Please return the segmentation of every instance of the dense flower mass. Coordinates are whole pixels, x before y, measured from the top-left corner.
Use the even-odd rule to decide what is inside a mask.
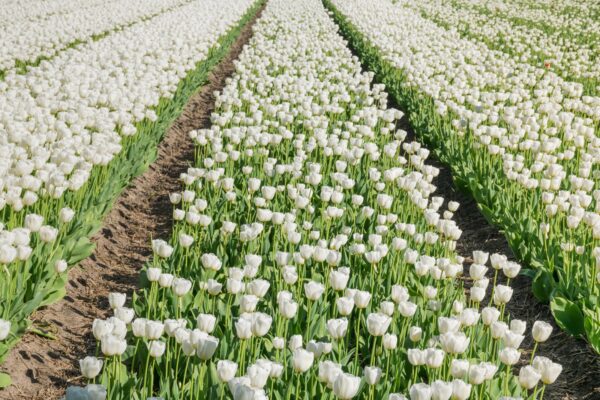
[[[128,309],[122,295],[112,294],[109,300],[115,316],[93,322],[99,357],[82,359],[82,374],[105,385],[108,399],[139,398],[328,399],[475,399],[537,396],[560,374],[560,365],[533,354],[520,370],[511,367],[521,361],[521,344],[530,329],[524,321],[512,320],[504,308],[513,295],[510,286],[497,283],[499,273],[513,278],[521,267],[501,255],[475,251],[468,274],[474,285],[468,297],[462,285],[463,259],[454,250],[461,232],[452,218],[459,205],[436,195],[433,180],[440,171],[426,162],[430,152],[416,142],[406,141],[406,132],[396,126],[403,113],[388,106],[384,85],[372,84],[373,73],[363,72],[319,0],[270,0],[254,29],[254,35],[238,59],[235,72],[217,98],[211,128],[188,132],[196,147],[195,165],[181,175],[182,191],[170,195],[175,223],[170,241],[153,240],[154,257],[143,273],[144,286]],[[547,340],[548,329],[541,321],[533,329],[537,341]],[[489,265],[497,272],[492,282],[486,275]]]
[[[220,39],[234,30],[253,2],[246,0],[188,2],[167,11],[166,7],[181,3],[155,0],[140,2],[121,2],[111,10],[120,12],[119,18],[139,17],[136,22],[97,40],[89,40],[29,69],[23,74],[11,70],[0,85],[0,363],[27,326],[27,317],[37,308],[63,297],[67,267],[88,256],[93,248],[88,239],[99,227],[99,221],[121,189],[147,165],[168,123],[175,117],[195,87],[184,87],[180,84],[190,77],[202,80],[221,47]],[[166,11],[150,18],[150,9]],[[166,246],[159,254],[168,252]]]
[[[460,1],[451,3],[440,0],[428,0],[426,1],[401,1],[402,5],[419,11],[423,16],[448,29],[456,29],[461,35],[487,44],[490,48],[499,50],[511,55],[522,62],[526,62],[541,68],[551,69],[567,80],[574,80],[584,84],[584,93],[597,95],[600,91],[600,65],[597,61],[600,54],[600,49],[597,45],[597,33],[600,29],[600,23],[589,16],[599,10],[598,5],[585,2],[573,2],[569,8],[563,9],[536,7],[537,2],[510,2],[509,8],[505,4],[486,1]],[[564,6],[563,1],[551,3],[555,6]],[[552,21],[553,17],[563,17],[563,19]],[[587,11],[581,8],[585,4]]]
[[[0,71],[11,69],[19,64],[35,63],[38,59],[50,57],[69,46],[75,45],[78,41],[85,41],[95,35],[100,35],[143,20],[190,1],[188,0],[156,0],[114,1],[107,3],[100,3],[96,0],[89,0],[79,3],[78,7],[69,11],[49,15],[44,18],[37,18],[22,20],[0,27]]]
[[[596,350],[600,352],[600,340],[597,332],[600,325],[600,256],[600,136],[597,131],[600,120],[600,96],[592,94],[598,89],[570,79],[569,67],[577,68],[580,62],[565,56],[562,76],[515,50],[506,49],[496,50],[493,43],[479,41],[478,34],[470,35],[434,23],[455,14],[440,10],[440,14],[430,20],[424,17],[434,6],[407,6],[406,2],[397,5],[385,0],[350,1],[332,0],[333,6],[354,30],[376,55],[386,81],[393,84],[396,97],[411,110],[411,119],[422,135],[438,147],[444,160],[452,165],[457,177],[469,187],[489,218],[503,227],[515,253],[533,269],[524,271],[534,278],[534,292],[538,298],[549,302],[559,325],[574,335],[586,335]],[[569,49],[574,48],[560,37],[557,42]],[[487,23],[488,29],[501,29],[501,24]],[[580,68],[593,72],[598,63],[588,69],[582,60]]]

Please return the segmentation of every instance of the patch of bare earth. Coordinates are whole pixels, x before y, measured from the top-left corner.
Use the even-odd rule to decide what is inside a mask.
[[[130,296],[137,286],[139,271],[151,255],[150,238],[168,238],[171,230],[172,210],[168,195],[180,189],[179,175],[187,170],[193,160],[194,147],[187,134],[190,130],[209,127],[211,114],[214,109],[214,92],[223,89],[226,79],[235,71],[234,62],[251,36],[254,22],[262,12],[262,8],[253,20],[246,25],[227,56],[211,73],[206,84],[190,99],[183,112],[170,128],[160,145],[157,159],[144,174],[134,179],[128,188],[124,190],[105,219],[103,227],[93,238],[96,248],[93,254],[68,273],[67,294],[64,300],[36,312],[32,317],[35,326],[48,332],[57,339],[51,340],[31,333],[27,334],[11,353],[1,368],[12,376],[14,384],[0,393],[0,400],[14,400],[59,399],[63,394],[67,385],[82,383],[77,360],[92,352],[96,345],[90,329],[94,318],[105,318],[109,316],[107,296],[111,292],[126,292]]]

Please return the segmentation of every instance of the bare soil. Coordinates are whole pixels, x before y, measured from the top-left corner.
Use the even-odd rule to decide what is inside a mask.
[[[1,368],[12,376],[14,384],[0,393],[0,400],[16,400],[59,399],[67,386],[81,383],[78,360],[94,351],[95,342],[91,332],[91,324],[95,318],[105,318],[109,316],[107,296],[110,292],[126,292],[130,298],[137,285],[139,271],[151,255],[150,238],[169,238],[172,226],[172,208],[168,196],[171,192],[180,190],[179,176],[190,166],[194,156],[194,147],[187,134],[190,130],[209,127],[211,114],[214,109],[214,92],[223,89],[227,77],[231,76],[235,69],[234,62],[252,35],[252,27],[262,10],[246,25],[227,56],[211,73],[206,84],[190,99],[183,112],[173,124],[159,146],[158,157],[144,174],[134,179],[128,188],[124,190],[105,219],[103,227],[93,238],[96,248],[93,254],[69,272],[66,297],[61,301],[38,311],[31,317],[34,326],[54,336],[54,340],[30,333],[26,334],[9,356]]]

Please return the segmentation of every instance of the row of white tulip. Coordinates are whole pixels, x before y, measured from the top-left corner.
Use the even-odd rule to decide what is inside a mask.
[[[23,75],[9,74],[5,82],[0,82],[0,267],[0,318],[4,319],[0,345],[0,361],[25,329],[28,315],[37,308],[63,296],[66,266],[87,256],[93,249],[87,238],[93,233],[115,197],[152,157],[154,148],[189,96],[203,80],[211,66],[226,50],[222,39],[237,34],[241,18],[245,16],[254,1],[210,0],[196,1],[124,29],[106,37],[63,52]]]
[[[67,13],[56,14],[40,20],[23,21],[17,24],[0,27],[0,70],[6,70],[14,68],[19,63],[24,64],[33,63],[42,58],[48,58],[76,43],[89,40],[95,35],[103,34],[143,20],[161,13],[165,11],[189,2],[191,0],[134,0],[132,1],[118,1],[108,4],[96,4],[90,7],[80,7]]]
[[[93,323],[99,356],[81,359],[81,374],[92,381],[88,387],[69,387],[67,398],[160,398],[307,399],[467,399],[540,397],[561,371],[561,366],[534,354],[523,357],[520,347],[530,327],[536,342],[546,342],[553,328],[540,320],[528,328],[525,321],[512,320],[504,308],[512,296],[510,281],[522,268],[502,255],[475,251],[468,273],[473,283],[467,296],[462,285],[463,259],[453,250],[461,233],[452,217],[459,205],[434,195],[436,188],[431,182],[440,171],[426,162],[429,151],[416,142],[406,142],[406,132],[396,127],[402,112],[388,107],[385,87],[372,83],[373,73],[363,72],[319,0],[271,0],[254,28],[254,34],[237,61],[235,73],[217,96],[212,128],[189,132],[196,145],[196,164],[181,176],[182,190],[171,195],[175,225],[170,242],[153,240],[154,259],[142,274],[143,287],[129,306],[125,294],[113,292],[108,299],[114,316]],[[513,375],[513,365],[523,363],[517,375]]]
[[[98,0],[23,0],[19,1],[4,2],[2,8],[0,8],[0,26],[6,26],[20,23],[31,20],[40,20],[56,14],[67,13],[76,9],[96,5],[102,2]]]
[[[559,324],[574,335],[587,335],[594,347],[600,351],[600,339],[595,332],[600,324],[600,234],[600,137],[597,130],[600,117],[600,97],[584,96],[582,84],[566,81],[550,71],[517,61],[507,54],[491,50],[484,44],[461,37],[457,32],[444,29],[413,11],[384,0],[336,1],[331,2],[377,54],[384,81],[392,82],[398,98],[411,112],[411,120],[421,135],[439,148],[442,159],[453,166],[453,171],[469,188],[488,216],[503,227],[514,252],[529,265],[539,269],[526,271],[534,277],[534,293],[543,300],[551,300],[552,309]]]
[[[466,7],[490,14],[500,14],[507,18],[524,25],[536,26],[550,34],[556,34],[560,36],[573,38],[582,42],[597,40],[600,24],[597,18],[600,8],[598,4],[584,0],[550,0],[544,1],[516,0],[507,1],[497,0],[483,2],[479,0],[457,0],[452,3],[459,7]]]
[[[499,50],[509,54],[519,61],[529,63],[540,68],[546,68],[556,72],[567,80],[575,80],[584,84],[584,89],[591,94],[600,94],[600,65],[597,61],[600,56],[600,48],[595,45],[596,41],[581,42],[572,37],[566,37],[556,32],[549,33],[539,27],[520,24],[507,18],[500,12],[487,14],[471,8],[456,6],[442,0],[429,0],[421,2],[405,1],[403,5],[418,10],[422,15],[447,28],[455,29],[465,36],[487,44],[493,49]]]
[[[0,83],[0,128],[5,134],[0,139],[0,208],[6,208],[5,214],[33,206],[39,199],[49,197],[58,198],[67,190],[76,191],[85,183],[94,165],[106,165],[121,149],[121,137],[135,135],[137,124],[145,119],[156,120],[155,108],[161,98],[168,98],[172,96],[180,79],[205,57],[221,35],[228,30],[250,3],[246,1],[239,4],[212,2],[195,2],[132,26],[98,41],[65,52],[23,75],[9,74],[4,83]]]

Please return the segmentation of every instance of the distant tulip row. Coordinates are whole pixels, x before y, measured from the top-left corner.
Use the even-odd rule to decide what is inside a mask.
[[[529,63],[536,67],[551,70],[566,80],[583,83],[585,95],[600,95],[600,64],[596,61],[600,55],[600,49],[597,45],[597,33],[600,28],[598,21],[590,21],[589,16],[595,11],[591,9],[586,12],[563,14],[563,20],[556,26],[548,26],[548,21],[561,15],[555,10],[534,10],[544,12],[546,19],[539,21],[527,20],[527,10],[515,1],[509,2],[507,7],[492,8],[489,2],[456,2],[450,3],[439,0],[429,0],[421,2],[404,2],[400,4],[419,11],[426,18],[447,29],[456,29],[463,37],[483,43],[493,50],[498,50],[508,54],[521,62]],[[532,0],[522,5],[536,5]],[[598,5],[588,5],[600,12]],[[516,15],[516,10],[525,12]]]
[[[36,64],[42,60],[53,56],[65,49],[87,41],[93,38],[144,20],[189,2],[189,0],[152,0],[114,1],[109,5],[92,0],[88,0],[87,4],[83,1],[78,8],[65,13],[58,13],[45,18],[22,21],[4,26],[0,26],[0,71],[5,70],[5,74],[16,67],[25,66],[29,64]],[[9,81],[15,77],[8,77]]]

